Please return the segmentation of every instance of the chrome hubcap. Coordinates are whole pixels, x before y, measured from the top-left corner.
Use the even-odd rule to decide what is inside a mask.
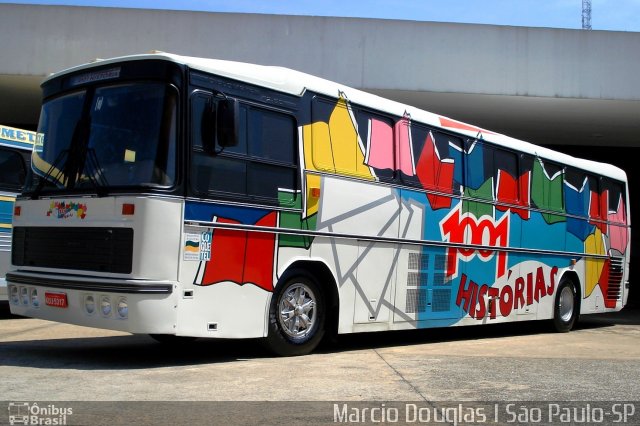
[[[559,300],[559,311],[560,317],[563,322],[568,322],[571,318],[573,313],[574,307],[574,298],[573,293],[570,287],[564,287],[560,295]]]
[[[293,284],[282,296],[278,308],[279,313],[278,318],[282,330],[289,336],[295,338],[302,338],[308,335],[312,331],[316,314],[315,311],[316,298],[313,292],[305,285],[301,283]]]

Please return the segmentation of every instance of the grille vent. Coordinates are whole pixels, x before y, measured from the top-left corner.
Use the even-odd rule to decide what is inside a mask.
[[[12,263],[18,266],[28,266],[119,273],[131,273],[132,269],[133,245],[133,229],[125,228],[38,227],[15,227],[13,232]]]
[[[621,296],[621,291],[623,275],[623,258],[619,257],[611,257],[608,264],[609,268],[607,294],[605,295],[606,299],[611,301],[620,300]]]
[[[409,253],[407,268],[407,272],[406,313],[417,313],[429,311],[434,312],[446,312],[450,310],[451,296],[450,280],[447,280],[445,274],[447,259],[446,255],[442,254],[426,253]]]

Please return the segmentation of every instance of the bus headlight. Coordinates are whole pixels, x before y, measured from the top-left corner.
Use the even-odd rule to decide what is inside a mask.
[[[19,304],[19,294],[18,287],[14,286],[10,286],[10,301],[15,305]]]
[[[33,307],[38,308],[39,306],[38,292],[37,289],[33,288],[32,288],[30,292],[31,304]]]
[[[112,309],[111,302],[108,296],[103,296],[101,300],[101,311],[103,316],[110,316]]]
[[[127,318],[128,316],[128,306],[126,298],[120,298],[120,299],[117,306],[117,312],[119,317],[123,319]]]
[[[95,313],[96,306],[94,296],[92,295],[86,295],[84,299],[84,304],[85,310],[87,314],[92,315]]]
[[[24,305],[28,305],[29,303],[29,298],[28,289],[25,287],[21,287],[20,290],[20,300],[23,306]]]

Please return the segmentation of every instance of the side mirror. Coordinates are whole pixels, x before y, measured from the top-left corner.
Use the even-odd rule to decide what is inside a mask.
[[[217,105],[216,118],[217,140],[219,147],[231,147],[238,146],[240,113],[239,108],[239,102],[235,99],[225,99],[219,101]]]

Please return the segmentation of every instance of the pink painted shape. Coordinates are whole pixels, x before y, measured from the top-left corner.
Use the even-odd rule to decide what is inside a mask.
[[[628,235],[627,228],[622,225],[616,225],[612,223],[609,226],[610,245],[612,249],[615,249],[625,254],[628,242]],[[617,211],[612,213],[608,211],[608,218],[609,222],[625,224],[627,223],[625,209],[622,196],[620,196],[618,204]]]
[[[370,119],[370,130],[368,148],[365,163],[371,167],[382,169],[394,169],[393,136],[392,128],[385,122],[375,119]]]
[[[408,118],[404,117],[395,124],[394,128],[396,149],[399,159],[399,170],[403,172],[406,175],[411,176],[415,176],[415,169],[413,163],[413,157],[410,130],[410,123]]]

